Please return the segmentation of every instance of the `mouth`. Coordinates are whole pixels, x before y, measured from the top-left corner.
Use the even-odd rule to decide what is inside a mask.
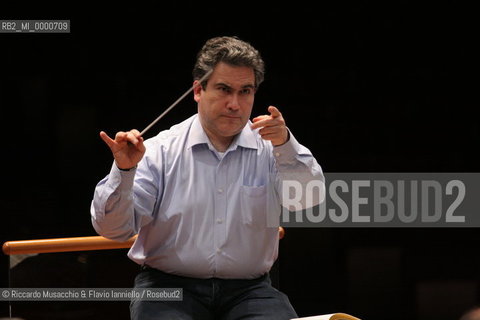
[[[224,115],[221,116],[229,119],[240,119],[240,117],[238,116]]]

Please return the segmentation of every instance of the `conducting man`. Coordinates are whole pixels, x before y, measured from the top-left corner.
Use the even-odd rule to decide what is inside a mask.
[[[198,54],[193,71],[194,85],[193,95],[198,107],[198,113],[145,142],[137,130],[117,133],[113,140],[103,131],[100,136],[113,152],[114,162],[110,172],[96,187],[91,208],[92,224],[100,235],[117,240],[125,240],[138,233],[138,237],[127,255],[143,268],[135,280],[135,288],[183,288],[183,301],[151,301],[133,300],[130,307],[132,319],[290,319],[297,316],[286,295],[272,287],[268,273],[278,254],[278,227],[268,223],[281,211],[282,185],[287,179],[294,179],[304,185],[313,180],[324,181],[322,170],[310,151],[299,143],[288,129],[280,111],[274,106],[268,107],[268,114],[259,116],[250,121],[255,94],[264,77],[264,63],[258,51],[248,43],[235,37],[218,37],[208,40]],[[198,82],[210,69],[214,70],[204,82]]]

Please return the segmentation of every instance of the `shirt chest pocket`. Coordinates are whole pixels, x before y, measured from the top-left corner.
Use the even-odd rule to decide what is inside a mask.
[[[240,199],[240,203],[243,222],[244,224],[253,229],[263,229],[266,227],[267,213],[267,189],[265,185],[261,186],[242,186],[240,191],[241,195]]]

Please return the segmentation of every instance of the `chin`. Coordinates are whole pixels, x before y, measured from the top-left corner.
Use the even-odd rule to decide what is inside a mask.
[[[220,132],[222,136],[227,137],[232,137],[236,135],[242,131],[243,127],[242,125],[242,127],[232,128],[228,128],[220,129],[219,132]]]
[[[230,121],[227,123],[219,127],[219,131],[220,131],[227,134],[227,136],[232,136],[237,134],[241,132],[244,127],[245,127],[246,123],[240,123],[240,121],[236,120],[234,121]]]

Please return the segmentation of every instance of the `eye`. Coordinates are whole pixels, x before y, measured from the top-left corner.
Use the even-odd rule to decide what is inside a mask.
[[[250,88],[246,88],[242,89],[241,93],[247,95],[251,93],[252,91],[252,89]]]
[[[219,86],[218,89],[220,91],[223,93],[228,93],[232,90],[228,87],[224,86]]]

